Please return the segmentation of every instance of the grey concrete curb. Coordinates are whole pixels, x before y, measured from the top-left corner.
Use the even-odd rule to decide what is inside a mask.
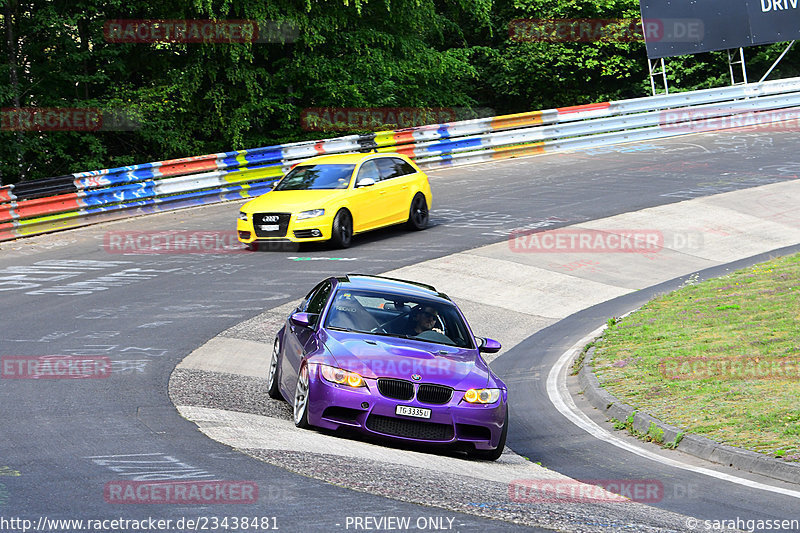
[[[633,415],[633,429],[643,434],[648,433],[652,424],[663,431],[663,443],[674,443],[680,434],[682,437],[676,448],[681,451],[708,461],[776,479],[793,483],[800,483],[800,465],[786,462],[751,451],[733,447],[693,434],[687,434],[684,430],[661,421],[645,413],[638,412],[634,407],[622,402],[602,388],[591,367],[594,351],[593,347],[587,350],[578,375],[579,383],[587,400],[610,419],[625,421]]]

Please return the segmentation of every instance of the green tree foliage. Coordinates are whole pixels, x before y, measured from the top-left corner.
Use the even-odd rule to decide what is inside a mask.
[[[592,33],[599,38],[573,41],[559,39],[555,34],[552,39],[540,39],[535,32],[517,31],[528,22],[535,26],[544,25],[548,21],[567,20],[571,21],[594,20],[614,21],[619,20],[636,21],[639,17],[638,2],[627,0],[497,0],[494,11],[495,17],[494,38],[475,50],[475,63],[480,73],[484,98],[493,95],[504,104],[498,107],[499,112],[517,112],[645,95],[647,68],[643,43],[621,23],[619,27],[609,24],[607,33]]]
[[[647,95],[650,91],[644,43],[635,39],[604,38],[591,42],[550,42],[520,38],[515,31],[519,19],[639,19],[637,0],[169,0],[161,3],[139,0],[0,0],[3,52],[0,56],[0,107],[97,108],[108,117],[120,112],[133,121],[133,128],[108,127],[100,131],[0,131],[0,169],[4,183],[130,164],[344,134],[303,130],[300,116],[309,107],[488,107],[500,114]],[[122,43],[107,39],[103,26],[113,19],[196,19],[265,21],[281,27],[264,42]],[[720,86],[729,82],[724,52],[668,60],[667,65],[672,90]],[[748,67],[759,77],[780,51],[780,45],[748,49]],[[772,77],[796,75],[798,57],[792,52]]]

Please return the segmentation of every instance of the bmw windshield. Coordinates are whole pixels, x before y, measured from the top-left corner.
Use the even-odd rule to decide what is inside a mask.
[[[298,166],[291,170],[278,184],[274,191],[303,190],[346,189],[349,185],[355,165],[351,164],[318,164],[316,165]]]
[[[325,327],[330,329],[404,338],[467,348],[473,348],[471,337],[464,321],[454,305],[436,301],[396,294],[370,291],[340,289],[335,295],[327,316]]]

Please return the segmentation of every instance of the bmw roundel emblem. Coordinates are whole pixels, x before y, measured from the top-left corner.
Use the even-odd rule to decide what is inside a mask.
[[[422,379],[422,376],[418,374],[414,374],[411,376],[414,381],[418,381]]]

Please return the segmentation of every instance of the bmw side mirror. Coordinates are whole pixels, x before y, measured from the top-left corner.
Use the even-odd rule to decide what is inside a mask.
[[[302,312],[296,312],[290,316],[290,320],[294,325],[304,327],[309,327],[311,323],[311,317],[308,313]]]
[[[361,178],[356,184],[356,188],[365,187],[375,185],[376,181],[372,178]]]
[[[493,339],[479,337],[478,340],[479,344],[478,349],[480,353],[494,353],[498,352],[501,348],[501,344],[497,341]]]

